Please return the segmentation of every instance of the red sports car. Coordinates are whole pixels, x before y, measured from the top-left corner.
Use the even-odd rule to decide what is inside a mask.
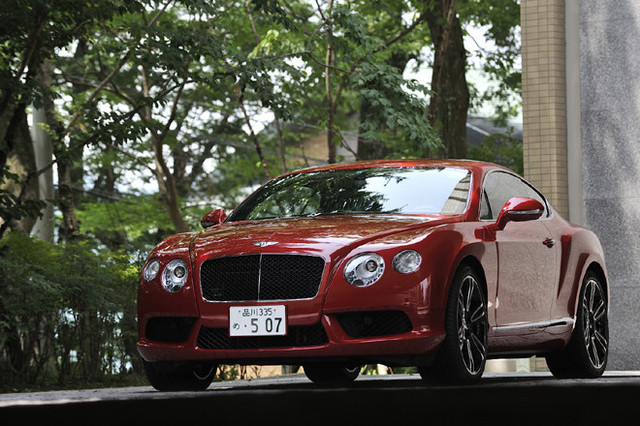
[[[169,236],[152,251],[144,266],[139,288],[139,347],[150,383],[157,389],[204,389],[210,384],[218,364],[299,364],[314,383],[355,380],[363,364],[379,363],[394,366],[416,366],[424,379],[445,382],[471,382],[481,378],[487,358],[544,355],[551,372],[558,377],[598,377],[606,367],[608,351],[608,283],[602,248],[594,233],[563,220],[539,191],[508,169],[483,162],[428,160],[389,160],[324,166],[288,173],[271,181],[254,192],[227,217],[222,210],[212,211],[203,218],[203,231]]]

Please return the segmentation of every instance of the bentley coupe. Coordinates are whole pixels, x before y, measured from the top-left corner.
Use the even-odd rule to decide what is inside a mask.
[[[416,366],[422,379],[442,383],[473,383],[481,378],[488,358],[544,356],[551,372],[558,377],[600,377],[606,366],[608,351],[608,310],[609,286],[602,248],[595,233],[565,221],[537,189],[509,169],[489,163],[458,160],[382,160],[328,165],[291,172],[267,182],[227,215],[222,209],[213,210],[202,219],[203,230],[168,237],[154,248],[143,266],[138,293],[139,333],[138,346],[150,384],[160,390],[194,390],[208,388],[220,364],[267,365],[299,365],[310,380],[319,383],[350,382],[357,377],[363,365]]]

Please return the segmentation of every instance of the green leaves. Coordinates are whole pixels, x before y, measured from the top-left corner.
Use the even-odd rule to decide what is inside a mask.
[[[272,173],[327,161],[329,149],[357,140],[358,147],[348,147],[363,158],[416,157],[440,150],[441,142],[426,120],[430,88],[402,76],[409,63],[426,63],[432,40],[425,19],[433,2],[394,0],[309,1],[305,0],[97,0],[4,0],[0,2],[0,172],[0,213],[4,231],[26,217],[37,217],[47,202],[58,206],[60,229],[74,213],[79,222],[75,243],[47,244],[11,233],[0,248],[0,271],[15,280],[0,277],[0,290],[10,287],[12,293],[0,293],[0,345],[12,338],[34,344],[45,330],[54,344],[41,354],[59,362],[56,372],[62,377],[71,377],[70,350],[90,352],[79,340],[90,328],[102,353],[90,355],[101,362],[116,350],[131,358],[115,341],[112,329],[121,328],[135,354],[134,291],[138,265],[151,246],[177,229],[198,230],[201,216],[214,207],[232,208],[265,179],[264,160]],[[504,119],[514,112],[512,100],[519,96],[520,76],[518,66],[518,0],[462,0],[457,2],[461,21],[483,27],[498,49],[477,54],[478,61],[499,84],[493,91],[477,94],[477,100],[497,99],[497,112]],[[30,147],[27,113],[42,106],[47,122],[38,124],[52,140],[60,187],[68,188],[68,198],[44,201],[19,196],[36,190],[34,159],[23,157],[19,176],[6,162],[18,147]],[[470,154],[500,162],[521,161],[517,144],[489,141]],[[25,363],[9,370],[30,369],[35,361],[23,353]]]
[[[439,139],[425,118],[427,113],[429,89],[414,81],[406,81],[397,68],[386,64],[364,63],[352,77],[354,88],[361,94],[361,102],[365,102],[368,106],[365,115],[360,117],[360,133],[362,138],[386,142],[391,148],[397,148],[397,154],[407,157],[421,157],[427,149],[436,149],[440,147]]]
[[[519,106],[521,102],[520,37],[520,0],[501,0],[489,1],[470,0],[459,3],[459,14],[462,20],[469,24],[485,29],[485,38],[495,46],[490,49],[478,49],[474,54],[479,66],[496,83],[495,88],[489,88],[483,93],[478,93],[475,103],[486,102],[492,103],[495,107],[495,119],[504,125],[509,118],[517,115],[519,109],[513,106]]]
[[[127,322],[135,313],[136,284],[140,265],[133,262],[130,256],[106,250],[88,241],[56,245],[27,237],[19,232],[12,232],[3,239],[0,251],[0,345],[7,356],[0,357],[0,370],[4,376],[0,388],[5,391],[11,386],[20,387],[44,381],[43,370],[44,365],[57,365],[56,369],[48,374],[54,374],[57,382],[96,380],[107,374],[117,374],[124,362],[136,362],[135,353],[127,353],[125,337],[135,334],[135,323]],[[72,351],[77,353],[76,368],[70,369],[69,355]],[[16,346],[11,342],[23,342]]]
[[[482,161],[488,161],[503,165],[520,174],[524,174],[523,155],[523,150],[521,141],[515,139],[508,133],[504,134],[496,134],[486,137],[479,146],[469,146],[469,158]]]

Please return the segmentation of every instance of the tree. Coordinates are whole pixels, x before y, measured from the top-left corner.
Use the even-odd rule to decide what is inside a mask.
[[[335,120],[340,105],[349,105],[351,97],[358,93],[362,104],[359,131],[361,141],[384,139],[385,130],[399,131],[404,139],[415,146],[432,149],[438,146],[438,141],[428,124],[423,120],[426,104],[415,92],[427,93],[427,89],[414,82],[405,80],[402,76],[405,67],[393,62],[404,55],[396,48],[398,44],[411,36],[426,18],[426,11],[415,9],[407,2],[397,1],[387,5],[380,2],[358,2],[336,5],[330,1],[325,10],[317,3],[318,20],[321,24],[312,34],[307,45],[326,49],[324,66],[319,70],[324,74],[325,80],[327,142],[329,147],[329,162],[336,162],[334,136],[340,136],[340,142],[345,143]],[[412,20],[406,24],[397,15],[406,13],[412,14]],[[326,33],[326,41],[323,45],[315,33]],[[310,51],[309,55],[316,66],[320,61],[316,60],[314,51]]]
[[[69,156],[79,151],[91,138],[73,142],[76,149],[64,149],[65,139],[74,128],[80,115],[79,110],[66,128],[55,118],[51,109],[51,103],[55,95],[47,84],[48,74],[44,64],[57,50],[65,48],[74,40],[91,31],[97,22],[110,20],[113,16],[141,6],[139,2],[132,0],[103,2],[99,5],[75,0],[62,0],[53,4],[45,1],[35,0],[28,2],[7,1],[2,3],[0,11],[0,25],[5,29],[1,41],[0,55],[2,59],[0,69],[0,169],[3,181],[10,179],[18,183],[16,191],[1,190],[6,201],[0,211],[0,218],[4,221],[0,230],[0,238],[14,221],[27,216],[33,216],[44,204],[30,198],[29,189],[36,185],[35,178],[51,165],[35,171],[34,162],[29,160],[27,172],[19,176],[9,173],[7,158],[20,147],[30,147],[32,143],[27,124],[27,109],[31,104],[38,108],[44,106],[47,117],[47,123],[57,156],[62,165],[61,182],[61,210],[72,215],[73,204],[69,195],[70,189],[67,181],[68,171],[65,167],[69,161]],[[68,215],[64,220],[72,233],[77,227],[72,216]]]
[[[432,71],[431,96],[428,115],[429,122],[437,131],[443,143],[443,151],[440,155],[450,158],[465,158],[467,153],[466,146],[466,130],[467,112],[469,105],[469,92],[465,76],[466,70],[466,52],[464,47],[462,26],[460,20],[457,16],[457,0],[436,0],[430,12],[427,19],[435,50]],[[428,156],[434,154],[427,151]]]
[[[462,22],[480,26],[486,29],[485,36],[494,46],[489,50],[476,45],[473,58],[478,64],[497,84],[495,89],[490,88],[484,93],[477,93],[472,101],[476,103],[490,101],[495,107],[495,121],[503,126],[509,117],[517,115],[521,97],[521,71],[518,64],[520,59],[520,0],[496,0],[489,2],[460,1],[458,14]]]
[[[135,280],[149,248],[168,234],[198,229],[201,216],[212,207],[233,207],[251,188],[278,173],[317,161],[340,161],[337,146],[347,146],[347,135],[358,135],[357,158],[448,156],[464,156],[461,144],[468,102],[480,99],[463,78],[468,58],[462,44],[466,25],[483,25],[499,47],[498,52],[482,52],[483,66],[497,78],[505,94],[519,91],[514,47],[517,1],[478,2],[469,0],[311,0],[217,0],[108,0],[97,2],[74,0],[7,0],[0,4],[0,270],[0,368],[20,383],[36,383],[55,364],[57,382],[109,377],[124,363],[135,363]],[[56,242],[37,241],[25,236],[47,203],[56,209]],[[402,77],[410,63],[424,61],[426,51],[433,53],[434,78],[429,87]],[[34,127],[50,140],[53,157],[36,163],[28,115],[37,116]],[[44,200],[37,198],[38,177],[57,171],[58,189]],[[325,159],[304,150],[303,139],[321,137],[328,153]],[[511,111],[506,107],[498,110],[503,117]],[[508,147],[505,158],[517,152]]]

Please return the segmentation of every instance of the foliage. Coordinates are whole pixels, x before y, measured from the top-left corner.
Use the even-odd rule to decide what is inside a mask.
[[[507,134],[495,134],[485,138],[479,146],[469,146],[469,155],[470,159],[493,162],[509,168],[518,174],[523,175],[524,171],[522,141],[514,138]]]
[[[519,65],[520,57],[520,0],[496,0],[488,1],[469,0],[461,2],[459,10],[460,17],[471,24],[486,28],[486,38],[494,44],[494,49],[479,49],[474,52],[474,58],[497,86],[490,87],[483,93],[478,93],[473,102],[476,106],[484,102],[491,102],[495,108],[494,120],[503,125],[507,123],[508,119],[517,115],[521,97],[521,70]]]
[[[54,381],[60,385],[124,376],[124,366],[140,372],[135,347],[135,292],[138,269],[151,246],[175,231],[198,230],[201,216],[212,208],[233,209],[249,190],[274,175],[312,163],[341,160],[331,150],[347,141],[345,135],[357,135],[359,142],[374,141],[384,148],[373,156],[418,157],[441,143],[426,119],[430,87],[403,78],[408,64],[428,62],[433,41],[425,20],[434,3],[417,0],[291,0],[105,0],[90,2],[83,0],[5,0],[0,3],[0,367],[2,386],[20,388]],[[466,25],[482,25],[498,49],[476,56],[499,84],[496,92],[477,95],[498,99],[498,119],[512,113],[512,99],[519,94],[518,53],[518,0],[460,0],[457,14]],[[490,140],[471,155],[500,162],[517,170],[521,154],[513,143]],[[57,241],[43,242],[9,230],[21,228],[28,235],[32,219],[40,216],[55,223]],[[56,169],[57,191],[50,200],[39,200],[37,178],[49,169]],[[36,166],[36,154],[43,144],[51,144],[54,157]],[[44,130],[50,142],[37,141],[34,151],[30,127]],[[304,140],[323,140],[325,151],[307,152]],[[31,124],[26,117],[36,109],[43,112],[42,121]],[[56,218],[42,216],[47,204],[55,206]]]
[[[21,186],[23,183],[19,175],[11,172],[6,167],[3,171],[4,176],[0,175],[0,217],[4,219],[6,224],[14,221],[18,221],[26,217],[37,217],[47,204],[42,200],[27,200],[23,202],[19,199],[19,195],[17,195],[9,189],[13,186]]]
[[[102,248],[90,241],[61,244],[53,244],[27,237],[19,232],[12,232],[4,238],[0,251],[0,355],[0,367],[3,391],[16,387],[52,385],[45,380],[54,380],[58,386],[85,380],[92,381],[126,375],[130,369],[139,367],[135,348],[137,332],[135,318],[136,283],[140,265],[132,262],[131,256]]]
[[[135,248],[148,252],[157,242],[174,232],[171,225],[170,219],[159,201],[152,196],[143,194],[141,195],[125,195],[117,202],[84,202],[78,213],[78,217],[81,223],[81,232],[86,235],[90,235],[111,247],[128,247],[129,252]]]

